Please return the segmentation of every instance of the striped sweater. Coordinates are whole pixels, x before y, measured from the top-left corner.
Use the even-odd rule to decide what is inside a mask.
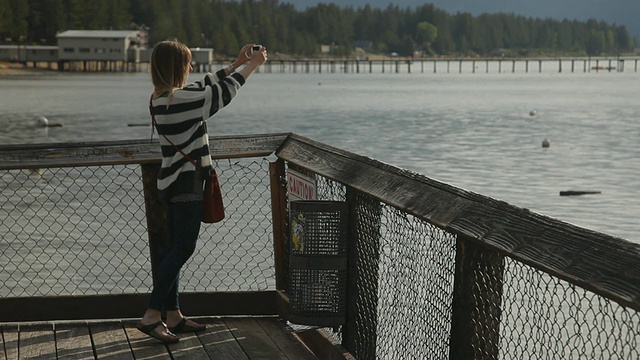
[[[191,158],[199,162],[204,169],[212,166],[209,148],[208,134],[205,120],[209,118],[222,108],[230,103],[245,82],[245,78],[240,73],[234,73],[229,76],[225,76],[224,68],[213,74],[207,73],[204,78],[175,91],[170,97],[167,93],[151,101],[156,120],[156,129],[159,135],[162,155],[162,164],[159,172],[157,185],[160,192],[170,197],[180,194],[189,190],[177,188],[176,183],[194,183],[190,181],[183,181],[177,182],[178,178],[193,179],[196,170],[193,164],[189,161],[173,146],[168,142],[167,138]]]

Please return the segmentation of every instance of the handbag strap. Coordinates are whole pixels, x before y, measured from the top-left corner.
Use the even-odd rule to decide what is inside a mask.
[[[165,139],[170,144],[177,150],[190,162],[197,168],[201,168],[203,167],[199,164],[189,156],[181,149],[177,146],[170,140],[169,140],[167,136],[163,134],[161,134]],[[149,109],[152,119],[152,125],[157,128],[157,122],[155,117],[155,113],[152,102],[153,96],[153,94],[152,94],[149,101]],[[159,130],[157,134],[160,134]]]

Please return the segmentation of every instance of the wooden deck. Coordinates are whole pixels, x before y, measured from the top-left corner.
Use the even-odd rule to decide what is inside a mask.
[[[77,321],[72,322],[0,323],[0,360],[29,359],[226,359],[318,359],[280,319],[271,317],[203,317],[194,320],[210,325],[206,331],[196,334],[180,334],[180,343],[166,346],[135,329],[136,320]]]

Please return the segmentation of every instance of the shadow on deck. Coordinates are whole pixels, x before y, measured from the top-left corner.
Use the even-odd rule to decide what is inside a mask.
[[[297,335],[281,320],[275,317],[196,317],[197,322],[209,324],[207,330],[201,333],[181,334],[179,343],[166,346],[135,329],[136,320],[79,321],[23,323],[8,323],[0,325],[0,359],[30,359],[34,358],[47,359],[194,359],[318,359],[302,342]]]

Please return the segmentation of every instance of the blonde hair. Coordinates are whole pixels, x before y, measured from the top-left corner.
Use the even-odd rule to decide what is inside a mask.
[[[189,68],[192,58],[191,52],[187,46],[176,40],[169,40],[158,43],[154,48],[151,57],[150,66],[151,70],[152,82],[154,86],[155,93],[159,95],[166,92],[173,93],[177,88],[181,88],[186,85],[189,74]]]

